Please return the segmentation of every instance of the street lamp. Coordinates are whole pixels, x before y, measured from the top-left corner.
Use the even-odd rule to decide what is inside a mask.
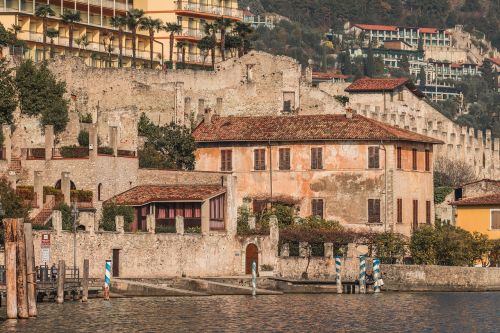
[[[74,240],[73,245],[74,249],[73,254],[73,274],[76,275],[76,237],[77,223],[78,213],[77,205],[76,201],[74,202],[73,203],[72,211],[73,219],[73,224]]]

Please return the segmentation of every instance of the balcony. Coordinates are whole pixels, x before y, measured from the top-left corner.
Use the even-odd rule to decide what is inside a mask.
[[[192,3],[188,1],[177,1],[177,7],[176,11],[181,12],[188,12],[192,14],[198,14],[202,17],[214,18],[218,16],[225,16],[239,20],[243,20],[243,11],[238,9],[223,7],[209,5],[197,3]]]
[[[199,30],[193,29],[183,29],[183,30],[177,37],[177,39],[194,39],[199,40],[206,36],[207,35]]]

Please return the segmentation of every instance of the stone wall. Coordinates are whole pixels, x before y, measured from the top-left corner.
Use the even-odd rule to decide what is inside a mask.
[[[381,265],[381,270],[385,284],[384,289],[388,290],[411,291],[471,291],[500,290],[500,268],[485,268],[463,267],[410,265]]]

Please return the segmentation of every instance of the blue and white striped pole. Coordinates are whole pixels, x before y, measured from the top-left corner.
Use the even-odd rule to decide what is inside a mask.
[[[252,264],[252,296],[256,297],[256,286],[257,270],[257,266],[255,261],[253,261]]]
[[[374,257],[373,262],[374,281],[374,293],[380,293],[380,260]]]
[[[360,256],[360,265],[359,284],[359,288],[360,293],[365,294],[366,292],[366,261],[365,256],[361,255]]]
[[[338,294],[342,294],[342,290],[341,273],[341,256],[336,256],[335,259],[336,280],[337,292]]]
[[[111,260],[106,260],[105,267],[105,271],[104,290],[104,298],[105,300],[109,300],[110,287],[111,271]]]

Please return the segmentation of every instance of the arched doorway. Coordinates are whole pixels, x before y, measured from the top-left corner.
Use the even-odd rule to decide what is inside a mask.
[[[61,180],[59,179],[56,183],[54,187],[55,188],[60,190],[61,188]],[[76,187],[74,182],[70,180],[70,189],[72,190],[76,190]]]
[[[256,263],[257,271],[258,273],[258,266],[259,268],[258,261],[258,249],[256,245],[254,244],[248,244],[246,248],[245,255],[245,274],[251,274],[252,272],[252,262],[255,261]]]

